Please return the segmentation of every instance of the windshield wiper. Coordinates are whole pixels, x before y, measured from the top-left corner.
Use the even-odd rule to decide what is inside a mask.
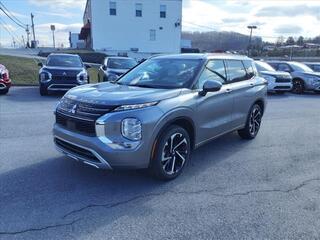
[[[206,66],[205,68],[211,72],[215,74],[221,78],[225,81],[226,81],[226,78],[224,76],[217,72],[211,69]]]
[[[127,86],[131,86],[136,87],[151,88],[158,88],[158,86],[145,84],[132,84]]]

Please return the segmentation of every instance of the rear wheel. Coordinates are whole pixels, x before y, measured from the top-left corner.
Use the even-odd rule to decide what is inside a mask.
[[[238,131],[238,134],[244,139],[254,139],[258,133],[259,132],[262,118],[262,111],[261,107],[257,104],[254,104],[251,108],[248,116],[245,128]]]
[[[304,83],[301,79],[293,79],[292,84],[293,82],[293,85],[292,92],[298,94],[302,94],[304,91],[305,90]]]
[[[156,143],[155,147],[155,151],[151,164],[150,169],[153,175],[157,178],[163,180],[171,180],[175,178],[180,175],[188,161],[189,161],[191,148],[190,145],[190,138],[188,132],[183,128],[176,125],[171,125],[160,137]]]
[[[44,96],[48,95],[48,89],[46,87],[42,86],[40,86],[39,91],[40,91],[40,95],[43,96]]]

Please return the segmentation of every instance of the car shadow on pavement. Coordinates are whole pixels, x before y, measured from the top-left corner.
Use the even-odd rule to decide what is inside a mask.
[[[39,92],[39,87],[35,86],[33,87],[14,87],[10,89],[8,94],[3,96],[8,100],[16,102],[33,102],[42,101],[40,102],[56,100],[61,98],[65,93],[66,92],[58,92],[50,93],[49,95],[45,96],[41,96]]]
[[[238,152],[242,148],[254,143],[249,141],[241,140],[235,133],[231,133],[201,147],[192,154],[192,159],[183,173],[175,180],[168,182],[164,182],[152,179],[145,171],[102,171],[76,162],[63,156],[56,158],[50,158],[39,163],[0,174],[1,191],[0,206],[6,206],[0,208],[0,215],[3,221],[0,225],[0,233],[24,231],[30,229],[39,229],[51,226],[65,226],[73,225],[73,236],[83,236],[103,226],[107,226],[123,216],[132,215],[142,216],[151,213],[154,206],[150,205],[150,201],[161,197],[169,192],[191,190],[191,186],[199,190],[203,187],[201,183],[197,184],[197,178],[204,172],[211,175],[217,175],[216,165]],[[202,175],[202,180],[206,179],[206,175]],[[214,181],[210,177],[207,181]],[[81,228],[76,228],[84,224]]]

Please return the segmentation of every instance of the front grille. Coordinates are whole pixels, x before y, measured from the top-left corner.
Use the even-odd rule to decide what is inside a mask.
[[[66,98],[64,98],[61,102],[58,107],[58,111],[62,112],[62,113],[70,115],[71,114],[72,116],[87,120],[96,120],[100,117],[110,112],[116,108],[116,106],[108,106],[101,104],[90,103],[75,101],[77,100],[73,100]]]
[[[57,123],[72,131],[77,131],[81,133],[93,136],[95,135],[95,121],[100,117],[112,111],[117,106],[108,106],[100,104],[81,102],[73,100],[67,98],[63,98],[58,107],[56,113],[56,123]]]
[[[275,82],[278,83],[290,83],[291,81],[291,79],[289,78],[276,78]]]
[[[57,145],[61,148],[68,152],[72,153],[81,157],[88,160],[95,162],[100,162],[98,158],[91,152],[85,149],[57,138],[54,139],[54,140]]]
[[[277,86],[273,89],[290,89],[290,87],[288,86]]]
[[[76,76],[61,76],[53,75],[52,78],[52,80],[59,81],[75,81],[77,80]]]
[[[91,121],[82,119],[80,119],[66,115],[63,114],[58,111],[56,113],[56,123],[71,131],[75,131],[89,136],[95,136],[95,121]]]

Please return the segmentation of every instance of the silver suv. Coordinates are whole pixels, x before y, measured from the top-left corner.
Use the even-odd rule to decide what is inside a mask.
[[[258,76],[256,68],[252,59],[242,56],[219,54],[212,55],[202,54],[182,54],[178,55],[159,56],[149,59],[132,69],[120,78],[117,82],[109,83],[92,84],[74,88],[65,94],[55,110],[56,120],[53,131],[55,144],[59,150],[71,158],[97,168],[107,169],[128,168],[149,168],[156,177],[167,180],[177,177],[189,160],[191,151],[205,143],[229,132],[237,131],[242,138],[249,139],[255,138],[260,128],[262,118],[266,104],[267,81]]]
[[[320,73],[314,72],[311,68],[306,65],[302,63],[292,61],[288,62],[282,61],[268,61],[268,63],[278,71],[282,71],[290,73],[292,77],[292,82],[293,86],[292,88],[292,92],[300,94],[304,92],[304,91],[308,91],[310,90],[315,92],[319,92],[320,90]]]

